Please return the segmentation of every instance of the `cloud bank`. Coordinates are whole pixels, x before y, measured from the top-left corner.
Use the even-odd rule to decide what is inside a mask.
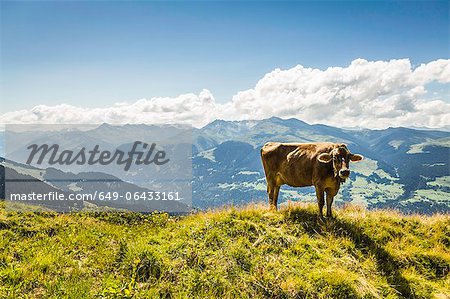
[[[348,67],[331,67],[325,70],[309,68],[299,65],[287,70],[276,69],[263,77],[254,88],[239,92],[228,102],[224,104],[216,102],[211,92],[205,89],[198,94],[184,94],[174,98],[160,97],[139,100],[133,103],[117,103],[110,107],[91,109],[62,104],[55,106],[40,105],[28,110],[9,112],[0,116],[2,123],[84,123],[89,124],[106,122],[111,124],[138,123],[156,124],[163,123],[182,123],[200,127],[216,119],[233,120],[262,119],[274,116],[285,118],[295,117],[310,123],[319,123],[342,127],[386,128],[390,126],[443,127],[450,125],[450,111],[449,94],[430,92],[429,83],[436,82],[444,85],[446,90],[450,90],[450,59],[439,59],[414,68],[408,59],[384,61],[367,61],[363,59],[356,59]]]

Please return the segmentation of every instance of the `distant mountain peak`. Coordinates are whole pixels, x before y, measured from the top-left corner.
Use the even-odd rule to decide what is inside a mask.
[[[258,120],[243,120],[235,121],[237,120],[232,121],[232,120],[229,121],[221,119],[217,119],[206,125],[202,129],[206,128],[210,128],[224,126],[228,126],[232,125],[236,126],[240,126],[244,125],[248,127],[251,127],[259,123],[273,123],[290,126],[294,125],[295,126],[309,126],[309,124],[299,119],[295,118],[288,118],[284,119],[276,116],[272,116],[272,117],[264,119]]]
[[[108,123],[105,122],[103,123],[98,127],[101,128],[110,128],[114,127],[114,126]]]

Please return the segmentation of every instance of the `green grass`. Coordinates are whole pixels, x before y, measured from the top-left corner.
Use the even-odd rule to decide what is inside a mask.
[[[286,207],[280,212],[271,212],[262,206],[251,206],[239,209],[230,208],[182,217],[170,217],[166,214],[145,215],[129,213],[89,213],[59,214],[46,212],[11,213],[0,207],[0,298],[450,298],[450,216],[403,216],[391,211],[368,211],[352,206],[335,211],[335,220],[322,224],[316,220],[317,208],[313,205]]]

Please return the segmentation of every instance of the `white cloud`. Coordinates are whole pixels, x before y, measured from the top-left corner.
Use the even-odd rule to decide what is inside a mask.
[[[6,113],[1,116],[2,122],[18,124],[23,123],[51,124],[55,123],[76,124],[80,123],[85,124],[109,123],[113,124],[136,123],[158,124],[165,123],[174,123],[191,124],[195,126],[200,126],[209,122],[217,118],[215,114],[216,108],[215,101],[211,93],[207,90],[203,90],[198,95],[192,94],[184,94],[174,98],[156,97],[148,100],[144,99],[139,100],[133,103],[119,103],[115,104],[111,107],[90,109],[63,104],[54,106],[39,105],[29,110],[23,110]]]
[[[427,100],[426,84],[435,81],[442,83],[450,83],[450,60],[437,60],[413,69],[408,59],[370,62],[362,59],[357,59],[346,68],[332,67],[322,71],[317,69],[305,68],[300,65],[287,70],[281,70],[277,69],[266,75],[256,84],[255,88],[238,93],[232,100],[232,104],[241,118],[263,118],[273,115],[284,117],[296,117],[311,123],[324,123],[341,127],[358,126],[373,128],[382,128],[390,126],[421,126],[438,127],[450,125],[450,105],[442,99]]]
[[[346,67],[331,67],[325,70],[306,68],[300,65],[287,70],[277,69],[267,74],[251,89],[240,92],[234,96],[230,102],[223,104],[216,103],[212,94],[206,89],[197,94],[187,94],[172,98],[157,97],[139,100],[134,103],[121,103],[105,108],[90,109],[66,105],[48,106],[40,105],[32,109],[6,113],[1,116],[2,123],[99,123],[106,122],[115,124],[124,123],[181,123],[202,126],[217,118],[229,120],[261,119],[273,116],[286,117],[295,117],[311,123],[322,123],[342,127],[359,126],[371,128],[384,128],[390,126],[415,126],[442,127],[450,125],[450,104],[438,95],[429,96],[427,92],[427,84],[434,81],[444,84],[450,84],[450,60],[439,59],[413,68],[408,59],[385,61],[368,61],[359,58]]]

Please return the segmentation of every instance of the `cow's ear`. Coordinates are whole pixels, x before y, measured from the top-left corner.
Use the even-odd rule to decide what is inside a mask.
[[[358,154],[353,154],[350,156],[350,160],[353,162],[358,162],[364,159],[364,157],[362,155]]]
[[[319,155],[317,159],[318,159],[319,162],[324,163],[328,163],[332,161],[332,155],[331,155],[328,153],[323,153]]]

